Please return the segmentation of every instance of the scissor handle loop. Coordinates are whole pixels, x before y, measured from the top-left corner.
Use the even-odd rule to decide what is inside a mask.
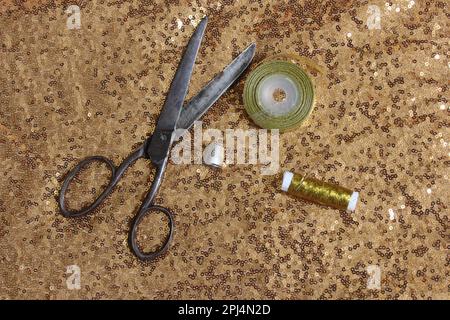
[[[148,207],[142,207],[139,212],[132,221],[131,228],[129,235],[129,242],[132,250],[136,256],[140,259],[144,261],[151,261],[166,253],[170,245],[173,236],[174,222],[173,215],[171,211],[167,208],[156,205],[151,205]],[[155,212],[156,211],[161,212],[165,214],[169,221],[169,229],[168,234],[166,238],[162,244],[156,251],[150,252],[144,252],[139,246],[137,242],[137,235],[138,227],[144,217],[148,215],[151,211]]]
[[[87,214],[95,210],[112,191],[115,186],[121,178],[128,167],[138,159],[144,156],[144,147],[142,146],[132,153],[129,157],[124,160],[120,166],[116,168],[111,160],[102,156],[94,156],[88,157],[79,162],[66,176],[61,188],[59,196],[59,206],[62,213],[65,217],[79,217]],[[111,171],[111,177],[109,183],[101,194],[97,197],[93,203],[79,210],[70,210],[66,208],[65,196],[68,188],[75,176],[91,162],[99,162],[106,163]]]
[[[111,160],[105,157],[101,156],[92,156],[84,159],[77,164],[66,176],[60,191],[59,198],[59,203],[60,209],[62,213],[65,217],[77,217],[85,215],[91,212],[96,209],[109,194],[114,186],[112,184],[116,175],[116,168]],[[92,162],[99,162],[107,164],[111,172],[111,176],[110,181],[106,187],[100,195],[96,198],[94,202],[87,206],[79,210],[70,210],[66,208],[66,204],[65,197],[67,190],[70,184],[76,175],[85,167]]]
[[[102,156],[92,156],[84,159],[77,164],[66,176],[60,191],[59,198],[59,204],[62,214],[66,217],[79,217],[88,214],[96,209],[112,191],[115,186],[121,178],[128,167],[138,159],[146,156],[145,151],[147,145],[145,142],[140,148],[135,151],[116,168],[111,160]],[[145,198],[138,213],[132,221],[129,236],[129,240],[131,248],[138,258],[145,261],[150,261],[155,259],[165,253],[168,249],[173,236],[174,223],[173,214],[169,209],[154,204],[154,200],[162,181],[167,163],[167,158],[163,158],[159,163],[154,163],[156,170],[150,189]],[[67,210],[65,203],[65,195],[70,184],[76,175],[91,162],[99,162],[106,163],[111,171],[111,177],[109,183],[104,190],[93,203],[79,210]],[[164,213],[169,221],[169,232],[163,244],[155,252],[145,252],[141,250],[137,242],[137,235],[138,227],[143,218],[152,211],[156,211]]]

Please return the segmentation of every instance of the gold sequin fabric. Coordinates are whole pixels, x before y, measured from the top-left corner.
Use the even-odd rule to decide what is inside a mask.
[[[189,1],[10,1],[3,1],[0,10],[0,193],[0,299],[107,299],[120,298],[201,299],[449,299],[448,213],[449,121],[448,85],[449,63],[448,1],[420,1]],[[154,263],[141,263],[130,251],[126,240],[130,222],[149,186],[150,166],[144,159],[133,165],[99,211],[82,219],[65,219],[58,210],[57,195],[65,174],[83,157],[97,154],[107,156],[117,165],[152,131],[181,54],[201,16],[208,15],[209,22],[193,75],[189,96],[195,93],[251,42],[257,42],[256,63],[276,54],[294,53],[309,58],[324,69],[324,74],[311,72],[317,100],[307,123],[297,130],[280,135],[280,174],[271,176],[260,174],[260,165],[229,165],[218,171],[198,164],[184,165],[169,164],[157,203],[171,208],[175,214],[174,242],[166,255]],[[361,193],[356,213],[351,214],[297,200],[280,191],[281,172],[287,170],[308,172],[321,180],[341,184]],[[257,129],[244,111],[242,96],[246,72],[204,117],[203,128]],[[65,11],[71,4],[80,7],[80,28],[68,28],[74,13]],[[154,223],[141,226],[151,239],[164,228]],[[92,182],[108,176],[89,169],[82,178]],[[79,267],[79,287],[70,285],[75,266]],[[91,197],[98,189],[83,188],[82,197]],[[73,204],[79,203],[74,193]]]

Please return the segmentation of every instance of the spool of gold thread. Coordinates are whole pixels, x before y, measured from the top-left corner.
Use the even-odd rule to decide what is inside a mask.
[[[359,193],[343,187],[325,182],[314,178],[299,174],[286,171],[283,176],[282,186],[282,190],[294,196],[304,200],[342,210],[346,210],[350,212],[354,212],[359,198]]]

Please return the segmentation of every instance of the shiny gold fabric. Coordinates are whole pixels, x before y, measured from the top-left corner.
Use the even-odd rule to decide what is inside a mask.
[[[67,29],[67,1],[5,1],[0,5],[0,298],[225,298],[302,299],[323,298],[406,299],[449,298],[448,281],[449,180],[448,7],[447,1],[417,1],[410,7],[409,1],[284,1],[78,1],[81,11],[81,29]],[[310,171],[315,177],[354,188],[362,194],[354,215],[299,201],[279,191],[279,175],[261,176],[260,165],[232,165],[218,171],[202,165],[169,165],[157,202],[174,210],[176,226],[173,245],[165,257],[153,264],[140,263],[130,252],[126,240],[130,221],[149,185],[149,164],[142,160],[132,167],[98,212],[80,220],[66,219],[59,214],[56,198],[63,176],[83,157],[95,154],[108,156],[117,164],[153,129],[181,53],[199,18],[208,13],[209,22],[191,82],[190,97],[252,41],[258,43],[255,63],[281,52],[292,52],[311,59],[324,68],[325,74],[312,74],[316,92],[316,105],[305,127],[280,135],[280,173],[285,170]],[[204,128],[258,129],[246,115],[242,101],[244,75],[204,117]],[[109,173],[89,171],[82,177],[97,188],[83,187],[81,197],[72,197],[74,207],[97,191]],[[142,226],[152,240],[161,232],[160,216]],[[73,275],[72,264],[81,268],[80,289],[69,289],[66,281]],[[380,284],[368,286],[374,268],[380,269]],[[379,30],[375,21],[376,7],[380,13]]]

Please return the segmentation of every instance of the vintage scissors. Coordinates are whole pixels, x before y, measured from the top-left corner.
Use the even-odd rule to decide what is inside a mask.
[[[219,74],[203,88],[183,107],[197,53],[203,37],[207,22],[207,16],[201,20],[189,41],[172,82],[153,134],[135,151],[130,155],[116,168],[112,161],[102,156],[93,156],[86,158],[77,164],[67,175],[62,185],[59,196],[59,204],[62,214],[66,217],[78,217],[88,214],[97,208],[111,192],[123,175],[127,168],[140,158],[150,159],[156,170],[152,184],[138,212],[132,221],[129,236],[129,242],[132,250],[139,259],[148,261],[156,258],[165,253],[169,247],[173,234],[174,221],[172,212],[168,209],[154,204],[155,197],[162,181],[167,164],[176,129],[188,130],[214,103],[229,87],[249,65],[253,58],[255,50],[255,44],[250,45]],[[77,211],[67,210],[65,203],[65,195],[70,183],[80,170],[92,162],[103,162],[111,169],[111,179],[105,189],[92,204]],[[164,213],[169,221],[169,229],[167,237],[161,246],[155,252],[143,252],[137,242],[137,233],[138,225],[147,214],[154,211]]]

